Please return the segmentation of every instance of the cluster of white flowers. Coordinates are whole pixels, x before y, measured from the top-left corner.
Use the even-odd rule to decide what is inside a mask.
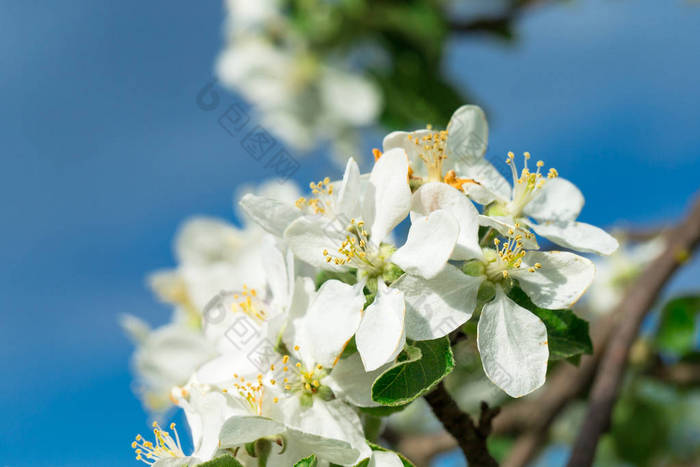
[[[217,74],[222,83],[237,91],[252,104],[259,113],[263,124],[288,145],[297,150],[309,150],[324,140],[332,142],[337,153],[345,154],[357,145],[358,129],[374,123],[381,108],[381,94],[373,82],[341,60],[324,59],[311,51],[308,37],[296,30],[290,19],[282,13],[282,2],[278,0],[228,0],[227,43],[218,60]]]
[[[342,180],[310,183],[311,194],[299,198],[291,188],[247,194],[239,201],[248,223],[243,231],[214,220],[199,219],[185,226],[177,242],[178,270],[155,274],[152,284],[161,297],[176,306],[174,323],[152,332],[133,317],[127,326],[140,343],[136,363],[145,400],[154,408],[164,408],[168,400],[185,410],[194,441],[194,454],[186,458],[175,435],[155,426],[155,443],[138,437],[134,443],[138,459],[158,465],[195,465],[223,455],[232,455],[243,465],[289,466],[312,454],[326,464],[388,466],[405,465],[396,453],[379,450],[365,440],[361,411],[380,405],[372,397],[372,383],[396,363],[409,343],[439,339],[458,330],[468,319],[478,317],[477,344],[486,376],[510,396],[520,398],[543,385],[549,356],[547,329],[541,319],[508,296],[518,286],[535,306],[548,309],[568,308],[579,299],[594,279],[594,264],[573,252],[539,251],[537,235],[568,249],[608,255],[618,248],[617,241],[599,228],[576,221],[584,199],[574,184],[559,177],[554,168],[543,174],[541,161],[528,169],[529,153],[524,154],[524,167],[518,172],[514,154],[506,156],[513,175],[512,187],[484,157],[489,130],[482,110],[472,105],[458,108],[446,129],[391,133],[384,139],[382,151],[374,150],[375,162],[369,174],[362,174],[353,158],[348,161]],[[405,242],[397,246],[393,231],[407,219],[410,224]]]

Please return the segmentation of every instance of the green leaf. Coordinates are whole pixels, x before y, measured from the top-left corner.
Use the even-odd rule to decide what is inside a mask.
[[[683,296],[670,301],[662,308],[659,327],[656,338],[656,344],[661,350],[681,355],[690,351],[694,348],[696,324],[695,326],[696,317],[700,312],[700,296]]]
[[[316,467],[318,463],[316,456],[312,454],[312,455],[309,456],[298,461],[294,464],[294,467]]]
[[[408,403],[427,392],[442,379],[453,370],[455,364],[453,355],[448,338],[444,338],[428,341],[419,341],[409,346],[403,354],[403,359],[380,375],[375,381],[372,387],[372,400],[387,406],[400,406]]]
[[[510,298],[523,307],[529,310],[541,319],[546,327],[548,336],[549,360],[569,359],[582,354],[592,354],[593,346],[590,338],[588,322],[578,317],[570,309],[556,310],[551,310],[540,308],[533,304],[523,290],[515,286],[509,293]]]
[[[223,456],[204,463],[198,464],[198,467],[243,467],[243,465],[232,456]]]

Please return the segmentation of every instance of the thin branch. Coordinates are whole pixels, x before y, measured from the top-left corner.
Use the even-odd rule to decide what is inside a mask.
[[[509,36],[509,27],[512,22],[516,21],[525,9],[539,3],[543,3],[547,0],[513,0],[499,15],[478,17],[463,21],[454,21],[450,22],[449,27],[452,31],[464,34],[473,33],[482,33],[480,32],[492,33]]]
[[[592,331],[592,336],[594,351],[593,356],[583,356],[578,367],[567,364],[560,366],[549,379],[548,383],[542,390],[531,406],[527,425],[511,449],[507,458],[503,463],[504,467],[521,467],[527,465],[531,462],[548,439],[550,427],[557,417],[571,401],[584,394],[590,385],[616,321],[614,315],[609,315],[600,319]]]
[[[624,298],[613,313],[622,317],[615,327],[615,338],[611,340],[603,356],[595,378],[589,402],[588,411],[572,451],[568,466],[575,467],[592,465],[600,435],[608,428],[613,407],[617,399],[630,348],[636,338],[643,319],[665,284],[676,270],[689,258],[692,251],[700,242],[700,198],[698,196],[690,213],[667,237],[667,246],[665,252],[653,261],[634,284],[627,291]]]
[[[435,389],[424,397],[436,416],[441,422],[445,428],[456,440],[471,467],[493,467],[499,465],[489,452],[487,446],[487,439],[492,430],[492,422],[501,409],[491,408],[483,401],[481,405],[481,411],[478,423],[476,425],[470,416],[462,412],[445,388],[443,382],[440,382]]]
[[[680,387],[696,387],[700,385],[700,364],[694,363],[679,362],[671,365],[660,365],[652,369],[649,375],[665,383]]]

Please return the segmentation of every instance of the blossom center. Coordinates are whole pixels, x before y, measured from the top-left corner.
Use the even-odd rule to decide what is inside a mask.
[[[285,391],[299,394],[303,397],[311,397],[320,393],[326,392],[326,387],[321,385],[321,380],[328,375],[328,371],[322,365],[318,364],[309,368],[305,367],[301,362],[297,362],[293,365],[289,365],[290,355],[284,355],[282,361],[282,373],[283,375],[282,386]],[[278,382],[274,379],[270,379],[270,384],[274,385]],[[275,364],[270,367],[271,371],[275,371]],[[294,346],[295,351],[299,351],[299,346]]]
[[[528,167],[528,161],[531,157],[529,152],[524,152],[524,166],[519,175],[514,159],[514,154],[509,151],[506,162],[511,168],[513,180],[513,191],[512,200],[506,204],[505,208],[510,215],[517,218],[521,216],[526,205],[534,198],[538,191],[542,189],[548,179],[557,177],[558,173],[556,169],[550,168],[546,177],[541,174],[541,169],[545,164],[541,160],[536,163],[536,172],[531,172]]]
[[[408,135],[408,139],[417,146],[419,156],[425,165],[428,175],[427,182],[442,182],[443,178],[442,174],[443,162],[448,157],[445,153],[448,134],[448,130],[440,130],[419,137],[414,135]]]
[[[372,244],[369,239],[370,234],[365,228],[365,223],[361,220],[352,219],[350,224],[347,229],[348,234],[346,235],[345,239],[335,253],[331,253],[325,248],[323,252],[326,262],[338,265],[346,265],[357,269],[367,276],[376,276],[381,274],[387,265],[386,261],[391,252],[390,249],[384,246],[377,247]]]
[[[141,461],[149,465],[153,465],[159,460],[166,458],[182,458],[186,457],[182,450],[178,434],[175,428],[175,423],[170,423],[170,430],[173,431],[174,437],[167,431],[162,429],[157,422],[153,422],[155,443],[145,440],[139,433],[131,445],[135,451],[136,459]]]
[[[265,321],[267,317],[262,300],[258,296],[256,289],[252,288],[248,288],[244,283],[242,292],[234,294],[233,297],[234,302],[231,305],[231,309],[235,312],[243,312],[251,318],[260,321]]]
[[[487,261],[485,269],[485,273],[489,280],[496,282],[504,280],[509,277],[509,271],[522,268],[522,259],[526,254],[522,242],[523,238],[531,238],[533,234],[519,229],[519,224],[516,224],[516,230],[509,229],[506,241],[502,243],[498,238],[494,239],[494,243],[495,249],[489,249],[485,251],[485,257]],[[534,272],[542,266],[538,263],[528,268],[528,272]]]
[[[329,177],[325,177],[324,179],[316,183],[312,182],[308,185],[311,189],[313,197],[309,198],[302,197],[298,198],[295,204],[298,208],[305,211],[309,211],[315,214],[328,214],[332,215],[334,188],[330,181]]]
[[[263,375],[258,373],[256,382],[247,381],[244,377],[234,373],[234,378],[233,387],[245,402],[249,405],[251,410],[259,416],[262,416],[263,400],[264,392]],[[222,392],[228,392],[225,388]]]

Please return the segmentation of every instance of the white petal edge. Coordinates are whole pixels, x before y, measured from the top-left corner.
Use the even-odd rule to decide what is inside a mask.
[[[426,280],[419,277],[406,274],[401,277],[391,286],[403,291],[407,307],[406,316],[406,334],[408,338],[416,340],[430,340],[445,336],[469,320],[476,306],[478,289],[485,278],[469,276],[465,274],[457,268],[449,264],[432,280]]]
[[[242,445],[264,437],[271,436],[281,433],[286,429],[283,425],[269,418],[250,415],[252,416],[233,416],[224,422],[219,435],[220,446],[219,447],[223,449]]]
[[[532,229],[539,235],[546,238],[559,245],[577,251],[605,255],[611,254],[617,250],[619,246],[618,241],[605,231],[595,226],[586,223],[578,222],[571,222],[569,223],[555,223],[531,224]]]
[[[378,451],[373,451],[368,467],[401,467],[405,466],[397,454],[392,452]]]
[[[251,194],[247,194],[240,200],[239,204],[246,214],[252,218],[258,225],[271,234],[281,238],[285,229],[296,219],[303,213],[294,206],[274,199],[261,197]]]
[[[521,269],[511,272],[511,276],[516,279],[523,290],[537,306],[550,309],[570,308],[580,298],[592,282],[595,274],[595,267],[592,261],[573,253],[567,252],[551,251],[553,252],[529,252],[523,257]],[[537,263],[542,267],[533,272],[528,271]]]
[[[528,310],[521,307],[507,297],[499,287],[495,299],[483,307],[478,326],[477,343],[485,373],[491,381],[512,397],[521,397],[537,389],[544,384],[549,356],[546,327],[540,319]]]
[[[436,210],[443,210],[451,214],[457,222],[459,227],[459,234],[451,258],[457,260],[465,260],[483,257],[478,237],[479,219],[479,213],[472,203],[467,199],[466,195],[455,188],[443,183],[431,182],[423,185],[413,194],[411,206],[411,221],[418,215],[424,216]]]
[[[413,221],[409,230],[406,243],[392,255],[391,260],[409,274],[416,275],[429,279],[436,276],[444,267],[454,250],[459,233],[459,226],[453,215],[441,210],[431,212],[426,216],[417,218]]]
[[[584,197],[578,188],[571,182],[565,179],[557,177],[546,181],[543,187],[539,190],[534,199],[527,204],[524,209],[525,214],[541,222],[546,221],[574,221],[579,214],[584,204]]]
[[[355,336],[357,348],[362,360],[365,370],[369,372],[375,370],[388,362],[393,361],[402,349],[405,343],[405,307],[403,293],[397,289],[387,287],[382,280],[378,280],[378,292],[373,302],[365,310],[360,324]]]
[[[325,249],[331,254],[337,254],[337,250],[345,239],[346,233],[343,227],[337,224],[335,220],[320,216],[302,217],[295,220],[284,232],[284,238],[296,257],[316,267],[328,270],[341,271],[346,270],[344,266],[335,265],[333,261],[327,262],[323,253]]]
[[[463,105],[456,110],[451,117],[447,127],[448,134],[447,145],[448,158],[461,158],[478,159],[483,157],[487,149],[489,129],[485,114],[480,107],[473,105]]]
[[[371,242],[376,245],[380,244],[389,234],[409,213],[411,198],[411,192],[408,182],[408,161],[405,151],[397,148],[386,152],[377,160],[370,174],[363,205],[364,210],[364,219],[370,228]]]
[[[361,289],[335,280],[329,280],[324,283],[311,303],[308,311],[302,320],[300,333],[304,336],[302,340],[295,342],[300,346],[302,355],[306,355],[306,366],[320,364],[326,367],[331,367],[342,352],[346,344],[356,332],[362,318],[362,311],[365,299]]]

